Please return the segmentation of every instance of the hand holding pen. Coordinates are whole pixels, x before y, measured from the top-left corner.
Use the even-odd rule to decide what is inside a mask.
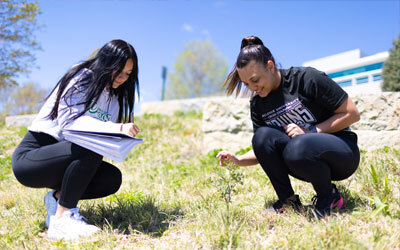
[[[131,112],[130,117],[130,121],[132,122],[126,123],[121,124],[121,126],[120,131],[125,134],[130,135],[128,136],[135,137],[140,131],[140,130],[138,126],[134,124],[133,115]]]

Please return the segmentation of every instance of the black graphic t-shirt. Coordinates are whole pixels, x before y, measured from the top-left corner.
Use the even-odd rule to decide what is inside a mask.
[[[348,95],[342,88],[324,73],[310,67],[293,67],[286,70],[280,70],[281,74],[281,83],[278,89],[275,90],[263,98],[258,95],[254,96],[250,101],[251,111],[251,116],[254,131],[261,126],[276,126],[281,127],[293,123],[303,128],[320,123],[331,117],[336,109],[345,101]]]

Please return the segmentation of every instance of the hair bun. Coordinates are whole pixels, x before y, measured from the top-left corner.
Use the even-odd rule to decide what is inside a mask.
[[[254,45],[264,45],[261,39],[255,36],[250,36],[243,38],[241,44],[241,49],[242,49],[247,46]]]

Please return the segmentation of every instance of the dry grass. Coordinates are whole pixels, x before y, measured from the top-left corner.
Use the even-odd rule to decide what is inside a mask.
[[[102,232],[96,236],[75,241],[52,241],[47,238],[44,223],[46,213],[42,199],[47,190],[25,188],[14,179],[10,167],[10,154],[25,132],[25,128],[6,129],[3,124],[0,128],[0,249],[54,249],[58,248],[89,249],[212,249],[229,248],[258,249],[400,249],[400,244],[400,190],[400,151],[386,148],[372,152],[362,152],[362,161],[356,173],[347,180],[337,183],[345,198],[345,208],[341,214],[336,213],[329,219],[317,221],[310,213],[300,214],[291,211],[278,215],[264,209],[277,199],[268,180],[260,166],[238,169],[243,175],[243,185],[239,185],[230,205],[230,220],[226,221],[226,207],[215,183],[226,170],[219,167],[212,151],[209,155],[201,155],[201,115],[193,113],[185,114],[179,113],[172,117],[153,115],[140,117],[137,122],[141,128],[145,143],[135,148],[124,162],[118,165],[123,173],[123,185],[117,194],[102,199],[80,202],[81,211],[89,220],[102,228]],[[309,205],[314,194],[310,184],[293,180],[294,189],[301,197],[303,204]]]

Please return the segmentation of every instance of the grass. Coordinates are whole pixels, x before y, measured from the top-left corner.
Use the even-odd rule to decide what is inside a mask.
[[[145,143],[135,147],[124,162],[117,165],[123,173],[123,184],[117,193],[105,198],[80,202],[80,212],[91,222],[102,228],[102,232],[90,238],[83,238],[77,241],[52,241],[48,239],[44,223],[46,214],[42,198],[48,190],[26,188],[17,182],[11,171],[11,157],[13,150],[26,132],[26,128],[7,128],[0,123],[0,249],[7,249],[144,249],[336,249],[400,249],[400,151],[387,147],[371,152],[362,151],[361,165],[354,175],[347,180],[336,183],[345,200],[345,206],[341,213],[334,213],[331,217],[321,221],[315,219],[311,213],[301,214],[291,211],[278,215],[265,209],[275,201],[276,196],[267,177],[259,165],[237,169],[220,168],[215,157],[217,150],[202,155],[201,114],[177,112],[174,116],[148,115],[138,117],[137,123],[142,130],[140,134]],[[310,184],[292,179],[294,189],[300,196],[303,204],[310,205],[314,193]],[[238,153],[243,153],[250,148],[245,147]]]

